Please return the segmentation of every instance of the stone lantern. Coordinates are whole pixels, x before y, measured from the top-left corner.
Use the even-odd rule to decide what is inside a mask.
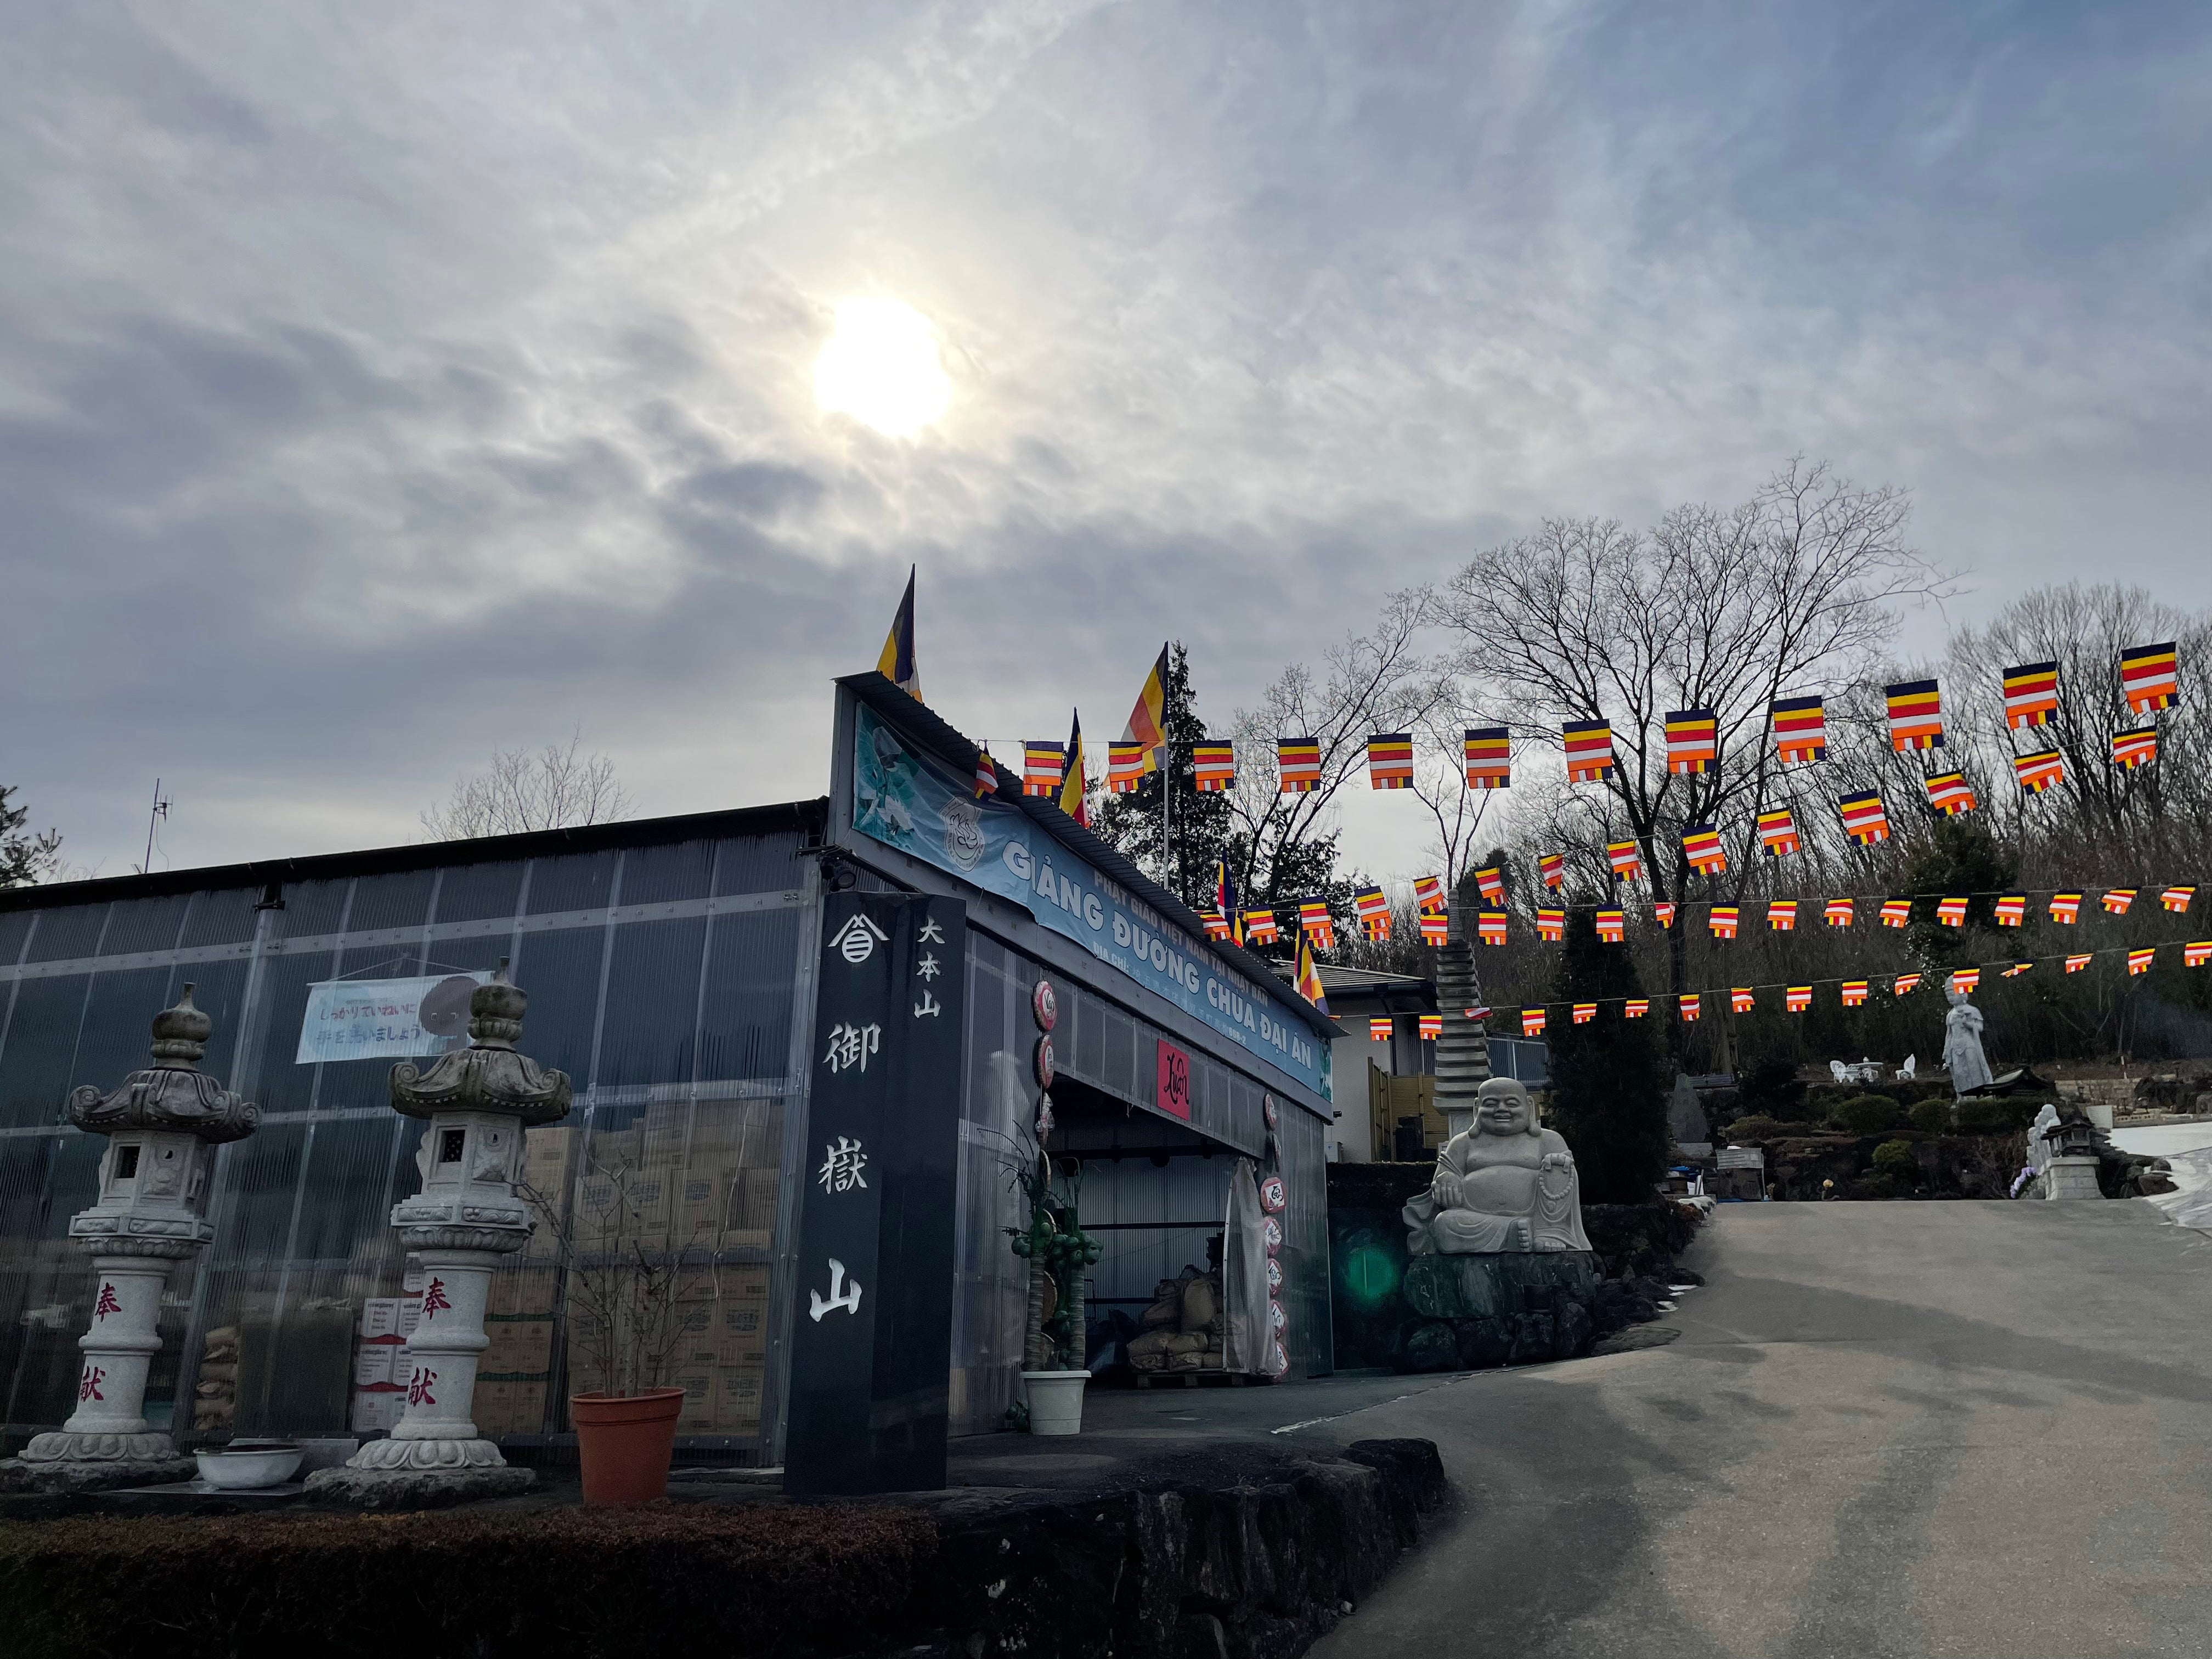
[[[394,1110],[427,1123],[416,1156],[422,1191],[393,1206],[391,1223],[422,1264],[423,1309],[407,1346],[412,1359],[404,1414],[388,1438],[369,1442],[342,1468],[319,1470],[307,1482],[309,1493],[369,1506],[454,1501],[518,1492],[534,1483],[532,1471],[507,1466],[495,1444],[478,1435],[470,1413],[479,1359],[487,1346],[484,1317],[490,1279],[501,1257],[522,1250],[534,1226],[527,1204],[517,1194],[526,1128],[558,1121],[571,1109],[570,1081],[515,1051],[527,997],[506,978],[504,959],[498,975],[471,996],[470,1047],[440,1056],[425,1073],[404,1061],[392,1067],[389,1089]]]
[[[191,1479],[198,1472],[191,1458],[179,1458],[168,1435],[150,1431],[143,1410],[149,1370],[161,1345],[157,1332],[161,1293],[174,1264],[198,1255],[215,1231],[205,1218],[216,1145],[250,1136],[258,1123],[258,1109],[197,1069],[213,1026],[185,985],[180,1002],[155,1017],[150,1066],[132,1073],[111,1094],[81,1085],[69,1097],[69,1115],[76,1128],[108,1137],[95,1204],[70,1218],[69,1236],[93,1261],[95,1290],[90,1325],[78,1343],[83,1352],[76,1411],[60,1431],[35,1436],[18,1459],[0,1467],[0,1487],[84,1491]]]

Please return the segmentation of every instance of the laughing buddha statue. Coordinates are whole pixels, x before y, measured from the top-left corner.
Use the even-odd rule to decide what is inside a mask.
[[[1551,1252],[1591,1249],[1581,1222],[1578,1182],[1571,1153],[1560,1135],[1539,1125],[1534,1103],[1521,1083],[1495,1077],[1480,1086],[1473,1127],[1455,1137],[1439,1152],[1431,1188],[1404,1206],[1410,1255]]]

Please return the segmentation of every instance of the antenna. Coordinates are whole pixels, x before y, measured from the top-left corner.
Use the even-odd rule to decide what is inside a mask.
[[[154,790],[149,817],[145,857],[140,867],[141,873],[150,873],[150,860],[155,841],[156,822],[168,818],[171,802],[161,794],[161,780],[157,777]]]

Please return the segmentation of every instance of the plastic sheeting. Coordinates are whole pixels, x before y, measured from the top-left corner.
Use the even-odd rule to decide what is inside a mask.
[[[1258,1374],[1267,1372],[1271,1338],[1264,1215],[1252,1161],[1238,1158],[1230,1178],[1223,1237],[1224,1297],[1227,1322],[1223,1348],[1225,1370]]]

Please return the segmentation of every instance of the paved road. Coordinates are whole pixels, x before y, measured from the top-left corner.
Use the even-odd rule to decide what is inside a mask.
[[[1397,1656],[1779,1659],[2008,1659],[2212,1655],[2212,1237],[2164,1222],[2148,1204],[1762,1204],[1723,1207],[1689,1260],[1711,1280],[1666,1318],[1683,1336],[1662,1349],[1455,1381],[1387,1404],[1380,1379],[1274,1393],[1349,1413],[1302,1432],[1340,1440],[1402,1433],[1436,1438],[1468,1509],[1314,1652],[1317,1659],[1397,1659]]]

